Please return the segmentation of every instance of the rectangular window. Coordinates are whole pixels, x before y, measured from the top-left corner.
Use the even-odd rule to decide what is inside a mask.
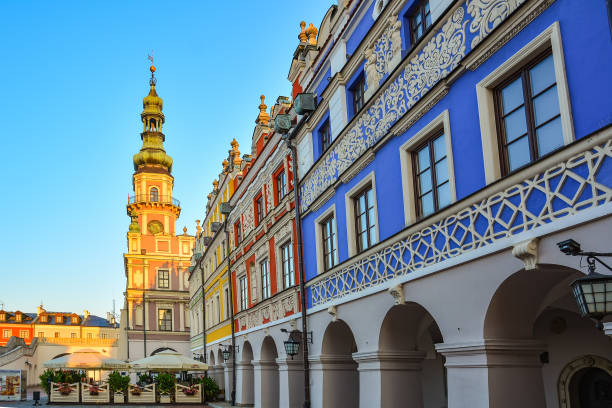
[[[158,270],[158,288],[169,288],[169,271],[167,270]]]
[[[77,334],[73,332],[73,334],[72,332],[70,336],[73,340],[74,339],[77,337]]]
[[[259,225],[263,219],[264,217],[263,196],[260,194],[256,199],[255,205],[256,217],[256,221],[257,225]]]
[[[423,36],[426,31],[432,24],[430,11],[429,4],[429,0],[423,0],[416,8],[410,17],[410,23],[411,41],[413,45]]]
[[[230,305],[229,290],[228,288],[224,288],[224,292],[225,310],[225,317],[226,319],[230,317]]]
[[[278,202],[279,204],[286,194],[286,180],[285,173],[286,172],[282,171],[276,176],[277,200],[277,204]]]
[[[4,331],[3,329],[3,337],[5,338],[9,338],[10,336],[10,331],[9,329],[5,329]]]
[[[271,293],[270,292],[271,288],[270,287],[270,279],[269,264],[267,259],[260,263],[261,282],[262,292],[262,300],[269,298]]]
[[[335,246],[335,219],[333,214],[320,222],[323,253],[323,262],[324,270],[326,271],[332,268],[336,265],[337,259],[337,250]]]
[[[60,337],[59,332],[55,332],[54,335],[55,338],[59,338]]]
[[[321,153],[327,150],[331,144],[331,133],[329,120],[327,120],[321,127],[319,130],[319,136],[321,149]]]
[[[28,339],[29,337],[29,332],[26,330],[21,330],[20,333],[20,337],[24,339]]]
[[[290,241],[280,247],[281,254],[282,270],[282,274],[283,288],[286,289],[290,287],[295,285],[295,277],[293,265],[293,248]]]
[[[374,209],[374,193],[371,185],[369,185],[354,197],[355,231],[357,252],[359,253],[367,249],[376,243],[376,229]]]
[[[240,220],[235,223],[235,230],[236,242],[236,246],[237,246],[241,243],[243,238],[242,236],[242,232]]]
[[[421,218],[427,216],[451,203],[451,196],[449,176],[449,168],[446,147],[446,139],[443,133],[430,139],[423,145],[414,151],[412,162],[413,164],[414,180],[416,180],[416,203],[417,217]]]
[[[93,334],[91,333],[87,333],[87,339],[93,339]]]
[[[15,317],[16,322],[22,322],[22,316],[21,314],[17,314]]]
[[[352,95],[353,109],[353,116],[362,108],[364,104],[365,80],[362,74],[357,80],[353,86],[351,87],[350,91]]]
[[[37,337],[42,339],[42,338],[46,337],[44,335],[44,332],[38,332],[38,336]]]
[[[220,301],[220,297],[217,293],[216,298],[216,321],[219,322],[221,321]]]
[[[559,101],[552,53],[549,51],[521,69],[517,73],[495,89],[496,113],[501,159],[502,174],[506,175],[532,162],[564,145]]]
[[[158,312],[158,322],[159,330],[162,331],[172,331],[172,310],[170,309],[159,309]]]
[[[240,310],[246,310],[248,305],[247,281],[247,277],[246,276],[242,276],[239,280],[240,300]]]

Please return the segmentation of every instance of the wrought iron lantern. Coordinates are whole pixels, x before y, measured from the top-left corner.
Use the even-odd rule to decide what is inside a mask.
[[[300,344],[299,342],[293,339],[291,335],[290,335],[289,339],[285,341],[284,342],[284,347],[287,355],[291,356],[292,359],[298,353]]]
[[[596,265],[596,261],[608,269],[612,271],[609,265],[608,265],[597,257],[611,257],[612,253],[603,253],[582,251],[579,243],[570,239],[557,244],[561,252],[567,255],[574,256],[586,256],[588,266],[589,274],[583,277],[577,279],[571,284],[572,292],[582,316],[591,318],[597,321],[596,326],[601,329],[603,326],[601,322],[605,316],[612,314],[612,275],[606,275],[600,274],[595,271]]]
[[[222,354],[224,362],[226,362],[230,359],[231,353],[230,347],[228,346],[227,348],[223,349]]]

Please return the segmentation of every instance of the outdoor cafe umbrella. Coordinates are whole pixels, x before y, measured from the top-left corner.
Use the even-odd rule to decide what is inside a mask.
[[[204,371],[208,370],[208,365],[193,359],[186,357],[180,353],[169,350],[165,350],[156,354],[139,360],[133,361],[130,365],[132,369],[142,371],[173,371],[177,372],[182,371]]]
[[[93,370],[97,369],[102,370],[112,370],[116,369],[121,370],[126,370],[129,368],[129,364],[123,361],[104,356],[100,352],[89,349],[84,349],[47,361],[43,363],[43,367],[56,369],[63,368],[82,369]]]

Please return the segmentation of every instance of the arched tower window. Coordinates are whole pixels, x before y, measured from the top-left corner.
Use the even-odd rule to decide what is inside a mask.
[[[158,202],[159,200],[159,193],[157,188],[156,187],[152,187],[150,190],[150,201],[153,202]]]
[[[150,122],[150,131],[154,132],[155,130],[156,132],[156,121],[155,119],[151,119]]]

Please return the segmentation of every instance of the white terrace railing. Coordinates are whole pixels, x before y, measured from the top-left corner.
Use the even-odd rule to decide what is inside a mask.
[[[85,382],[81,382],[81,403],[110,403],[110,396],[109,385],[105,383],[99,385],[95,385],[89,384]]]
[[[612,128],[608,128],[596,135],[582,139],[556,154],[542,160],[529,167],[485,188],[477,193],[407,228],[398,234],[307,283],[307,298],[314,307],[381,285],[394,278],[400,277],[506,239],[511,246],[510,238],[528,232],[534,232],[541,228],[554,228],[555,222],[563,218],[601,207],[601,211],[609,213],[604,206],[612,201]]]
[[[177,404],[184,403],[202,403],[202,385],[198,384],[191,386],[184,386],[180,384],[175,384],[175,401]]]
[[[141,387],[136,385],[130,384],[128,388],[128,402],[138,404],[156,404],[156,397],[155,384],[151,384]]]
[[[49,401],[53,403],[79,403],[79,383],[74,383],[68,384],[51,382]]]

